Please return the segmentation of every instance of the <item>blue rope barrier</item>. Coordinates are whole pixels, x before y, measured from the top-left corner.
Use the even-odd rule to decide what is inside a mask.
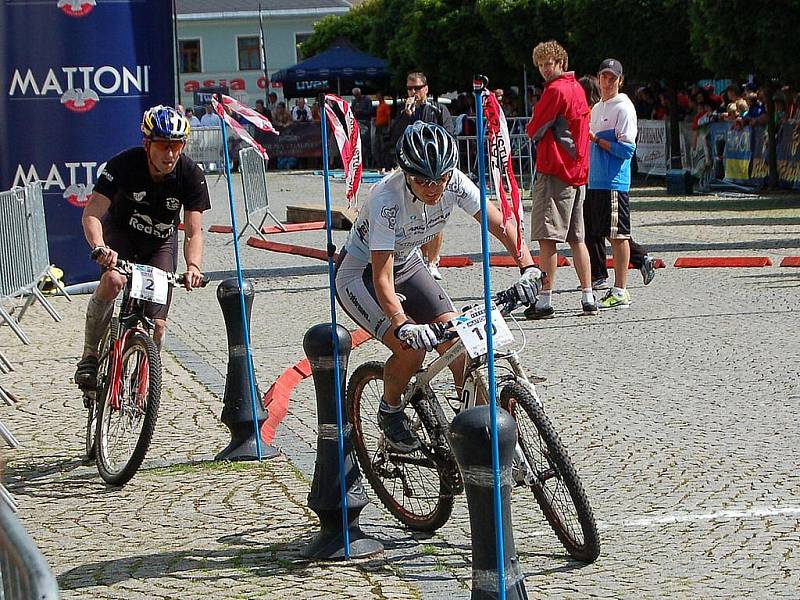
[[[227,126],[224,118],[220,117],[221,123],[226,175],[235,259],[241,312],[244,330],[249,388],[258,461],[262,461],[261,437],[258,425],[257,396],[251,347],[250,329],[247,314],[244,293],[244,284],[237,233],[238,229],[236,221],[235,208],[231,177],[230,160],[227,142]]]
[[[336,406],[338,458],[342,516],[342,522],[346,560],[350,560],[350,539],[345,472],[342,397],[341,392],[341,377],[339,365],[339,358],[340,354],[336,315],[334,260],[335,249],[332,237],[332,220],[330,196],[328,154],[327,117],[326,111],[327,99],[321,110],[322,148],[324,191],[326,210],[326,221],[328,268],[334,361],[334,379]]]
[[[483,104],[482,87],[478,90],[476,85],[475,93],[477,149],[481,216],[481,230],[485,313],[486,317],[487,361],[489,380],[489,396],[491,427],[492,460],[494,480],[494,507],[498,588],[498,600],[506,600],[505,571],[504,538],[502,511],[501,485],[499,459],[499,442],[498,438],[495,369],[492,318],[491,283],[489,248],[487,204],[485,185]]]

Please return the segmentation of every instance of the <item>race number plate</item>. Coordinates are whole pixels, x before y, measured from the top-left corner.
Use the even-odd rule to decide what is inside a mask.
[[[487,354],[485,314],[484,306],[478,306],[468,311],[456,319],[456,330],[471,359]],[[495,349],[511,344],[515,340],[498,308],[494,308],[492,312],[493,336],[493,345]]]
[[[159,304],[166,304],[169,286],[166,272],[160,269],[147,265],[141,265],[137,264],[133,266],[130,296],[139,299],[148,301]]]

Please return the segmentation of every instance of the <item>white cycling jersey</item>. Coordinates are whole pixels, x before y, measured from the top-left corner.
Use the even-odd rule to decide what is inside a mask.
[[[412,254],[419,252],[419,247],[431,239],[444,228],[456,205],[473,217],[480,209],[480,197],[478,187],[459,170],[455,168],[441,199],[434,205],[428,205],[415,198],[408,186],[403,172],[398,170],[385,177],[371,188],[369,198],[360,210],[356,222],[351,230],[344,247],[348,255],[366,263],[370,263],[371,251],[382,250],[394,251],[394,264],[399,265],[405,263]]]

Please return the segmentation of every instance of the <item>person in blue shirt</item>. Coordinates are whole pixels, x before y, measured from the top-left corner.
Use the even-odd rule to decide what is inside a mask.
[[[631,161],[634,155],[637,132],[637,117],[633,104],[626,94],[620,92],[623,76],[623,67],[617,59],[606,59],[600,66],[598,73],[601,99],[592,108],[590,127],[590,164],[586,198],[587,208],[585,212],[586,226],[590,235],[606,237],[611,242],[614,267],[614,285],[598,303],[599,309],[624,308],[630,307],[630,297],[626,288],[630,250],[630,208],[629,195],[631,175]]]

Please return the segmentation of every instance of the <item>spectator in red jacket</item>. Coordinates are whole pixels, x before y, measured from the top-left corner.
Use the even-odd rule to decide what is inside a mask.
[[[538,301],[524,312],[527,319],[551,318],[554,314],[551,296],[555,278],[557,262],[557,243],[568,242],[573,252],[574,264],[580,283],[582,294],[581,304],[584,315],[596,315],[598,308],[592,291],[589,256],[584,240],[583,207],[589,164],[589,109],[584,91],[572,72],[567,72],[568,58],[566,51],[556,41],[547,41],[536,46],[533,51],[533,60],[545,81],[544,91],[527,126],[527,133],[536,143],[536,177],[533,190],[532,239],[538,241],[540,250],[540,268],[547,274]]]

